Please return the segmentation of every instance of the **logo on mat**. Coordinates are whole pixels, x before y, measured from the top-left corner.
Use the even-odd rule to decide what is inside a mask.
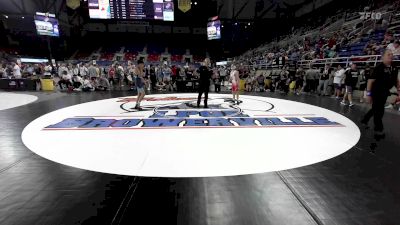
[[[254,99],[245,99],[241,104],[237,104],[232,99],[224,97],[218,97],[210,98],[207,109],[201,108],[197,108],[197,98],[191,97],[169,97],[148,97],[143,100],[142,105],[143,111],[138,111],[134,108],[136,101],[136,97],[121,98],[117,100],[119,114],[112,116],[80,116],[62,119],[57,123],[46,126],[43,130],[89,130],[152,129],[158,129],[167,128],[171,129],[192,128],[261,128],[284,127],[340,127],[344,125],[315,114],[278,114],[274,111],[275,107],[273,104],[264,100]]]

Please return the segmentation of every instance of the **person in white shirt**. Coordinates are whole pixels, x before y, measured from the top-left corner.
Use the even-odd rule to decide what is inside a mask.
[[[63,70],[63,74],[62,74],[61,78],[58,83],[60,90],[63,90],[64,88],[64,84],[67,89],[69,89],[71,87],[73,87],[72,80],[71,82],[72,78],[72,77],[70,73],[69,74],[67,70]]]
[[[20,66],[16,63],[13,63],[13,74],[14,78],[18,79],[22,78],[21,70]]]
[[[88,77],[89,76],[85,76],[83,79],[83,85],[81,86],[81,90],[85,92],[94,91],[94,87],[92,86],[91,82]]]
[[[4,65],[0,64],[0,77],[3,78],[7,78],[7,76],[6,69],[2,66]]]
[[[61,79],[64,74],[64,70],[65,71],[68,73],[68,69],[66,65],[65,64],[61,64],[58,69],[58,75]]]
[[[73,75],[79,76],[80,73],[78,65],[73,65],[72,67],[72,71]]]
[[[392,51],[393,55],[400,55],[400,40],[396,40],[396,41],[388,45],[387,48],[388,49]]]
[[[225,67],[221,67],[220,70],[220,77],[222,85],[223,87],[224,85],[227,73],[227,71]]]
[[[67,67],[67,70],[68,74],[71,78],[71,80],[74,73],[73,65],[71,64],[70,63]]]
[[[337,71],[334,74],[334,79],[333,81],[335,89],[335,95],[336,99],[339,99],[340,96],[343,88],[344,81],[345,75],[345,71],[341,65],[338,65]]]
[[[81,78],[82,77],[83,77],[87,75],[88,75],[88,69],[86,65],[84,64],[82,64],[78,66]]]
[[[44,71],[44,75],[46,76],[50,76],[52,71],[52,66],[49,64],[45,66]]]
[[[124,70],[123,66],[118,63],[116,65],[116,77],[118,84],[121,90],[124,85],[123,84],[125,78],[124,74]]]
[[[78,90],[82,88],[81,87],[83,84],[83,79],[79,76],[74,74],[72,78],[72,82],[74,89],[74,90]]]

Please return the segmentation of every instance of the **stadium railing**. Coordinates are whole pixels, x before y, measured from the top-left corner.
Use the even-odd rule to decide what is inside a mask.
[[[306,68],[310,66],[310,64],[314,66],[320,67],[324,67],[326,65],[333,65],[341,64],[347,67],[351,64],[349,63],[369,64],[375,66],[381,61],[382,57],[381,55],[365,55],[363,56],[340,57],[332,58],[319,59],[307,60],[302,60],[295,62],[289,60],[289,65],[296,65],[296,67],[301,67]],[[275,69],[282,68],[282,65],[278,65],[269,63],[258,63],[250,65],[243,65],[251,69]],[[400,64],[400,55],[395,55],[394,63],[395,62]]]

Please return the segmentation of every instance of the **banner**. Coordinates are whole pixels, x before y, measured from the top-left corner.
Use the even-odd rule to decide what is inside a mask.
[[[181,11],[185,13],[191,9],[191,0],[178,0],[178,7]]]
[[[78,8],[80,5],[80,0],[66,0],[66,5],[70,8],[74,10]]]

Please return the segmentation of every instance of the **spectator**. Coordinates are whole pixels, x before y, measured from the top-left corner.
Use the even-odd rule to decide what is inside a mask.
[[[105,91],[110,90],[110,84],[108,80],[108,79],[103,76],[101,76],[95,80],[97,80],[97,87],[96,85],[95,90]]]
[[[22,78],[21,69],[19,65],[18,64],[13,62],[12,66],[12,70],[13,76],[14,78],[18,79]]]
[[[257,77],[258,89],[261,93],[262,92],[264,91],[265,83],[265,77],[261,74]]]
[[[85,76],[83,79],[83,86],[82,84],[81,89],[83,92],[87,92],[94,91],[94,87],[92,85],[91,81],[90,81],[88,76]]]
[[[326,65],[322,73],[320,73],[319,82],[317,90],[318,95],[322,95],[325,96],[327,95],[327,91],[329,80],[330,75],[332,71],[332,68],[331,70],[330,65]]]
[[[79,75],[82,77],[86,76],[87,74],[88,76],[88,69],[86,65],[82,63],[80,64],[78,64],[79,71],[80,73]]]
[[[341,103],[342,105],[346,105],[346,98],[348,98],[349,104],[350,107],[354,105],[353,102],[353,91],[358,81],[359,76],[360,74],[355,63],[354,63],[351,65],[351,69],[350,69],[345,72],[345,76],[344,81],[345,79],[345,85],[346,89],[345,90],[345,94],[343,99]]]
[[[345,71],[341,65],[339,64],[336,71],[334,75],[334,79],[333,81],[335,89],[335,95],[336,99],[339,99],[340,96],[342,91],[344,80],[344,75]]]
[[[74,90],[81,90],[81,86],[83,85],[83,79],[79,76],[75,74],[74,74],[72,78],[72,84],[74,88]]]
[[[94,77],[96,77],[96,79],[99,75],[99,72],[95,65],[93,64],[91,64],[88,69],[88,74],[91,79]]]
[[[391,51],[392,51],[393,55],[400,55],[400,40],[397,40],[387,46],[387,49]]]
[[[252,90],[252,86],[253,80],[251,76],[248,76],[245,81],[245,89],[247,92],[251,92]]]
[[[65,85],[65,88],[70,89],[70,87],[73,87],[73,85],[71,81],[72,77],[71,78],[71,74],[69,74],[67,70],[62,70],[62,74],[61,78],[58,83],[60,90],[63,90]]]

